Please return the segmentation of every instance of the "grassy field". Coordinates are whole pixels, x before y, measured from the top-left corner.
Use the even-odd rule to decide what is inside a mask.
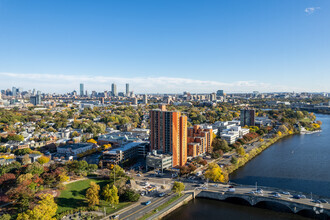
[[[93,181],[100,185],[101,190],[105,185],[109,183],[109,180],[87,179],[71,183],[66,185],[66,189],[62,191],[61,192],[60,196],[56,199],[56,203],[58,204],[58,208],[57,213],[60,213],[71,209],[75,209],[81,207],[87,207],[88,205],[87,201],[85,198],[86,192],[90,185],[90,182]],[[99,206],[102,211],[106,209],[107,214],[114,212],[132,203],[127,202],[123,203],[119,203],[116,208],[116,209],[111,208],[104,200],[100,200],[100,204]]]
[[[309,118],[307,117],[298,121],[303,122],[305,122],[308,123],[313,121]]]

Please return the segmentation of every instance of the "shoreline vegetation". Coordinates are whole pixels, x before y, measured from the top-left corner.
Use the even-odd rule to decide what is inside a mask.
[[[243,156],[237,158],[237,161],[234,165],[233,163],[230,165],[224,168],[225,172],[229,175],[239,168],[243,166],[251,160],[269,147],[276,143],[278,141],[286,137],[292,136],[296,134],[301,134],[298,132],[294,132],[296,133],[287,133],[279,135],[266,141],[260,146],[253,149],[248,153],[247,153]]]

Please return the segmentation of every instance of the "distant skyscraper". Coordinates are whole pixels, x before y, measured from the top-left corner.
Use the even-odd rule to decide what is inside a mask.
[[[143,97],[143,104],[147,104],[148,103],[148,99],[146,94],[144,94]]]
[[[150,113],[150,127],[151,131],[150,136],[151,150],[156,150],[166,154],[172,154],[172,166],[174,167],[178,165],[182,166],[186,164],[187,160],[187,117],[181,115],[181,112],[171,111],[167,111],[164,104],[161,109],[151,110]]]
[[[255,126],[255,109],[241,109],[240,112],[240,118],[241,126],[246,126],[244,125],[251,126]]]
[[[30,103],[34,104],[32,105],[37,105],[41,104],[41,96],[39,95],[35,95],[37,96],[31,96],[30,99]]]
[[[117,96],[117,89],[116,84],[112,83],[112,96]]]
[[[217,96],[224,96],[224,91],[222,90],[218,90],[217,92]]]
[[[130,84],[126,83],[126,96],[128,97],[130,95],[129,92],[129,85]]]
[[[84,95],[84,85],[82,82],[80,85],[80,96],[83,97]]]
[[[12,96],[16,96],[17,94],[17,88],[16,87],[12,87]]]

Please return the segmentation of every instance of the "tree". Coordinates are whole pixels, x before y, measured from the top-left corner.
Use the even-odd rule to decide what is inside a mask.
[[[57,210],[57,205],[54,200],[53,196],[49,194],[43,194],[40,196],[41,200],[38,203],[32,210],[28,210],[24,213],[22,213],[18,214],[17,220],[27,220],[31,219],[36,220],[53,220]]]
[[[234,156],[233,155],[230,162],[233,164],[237,164],[237,162],[238,162],[236,157]]]
[[[4,214],[0,216],[0,220],[10,220],[11,218],[12,217],[8,214]]]
[[[228,145],[227,141],[223,140],[224,139],[215,138],[212,143],[213,151],[222,150],[223,152],[227,152],[231,150],[230,149]]]
[[[90,183],[90,187],[91,188],[87,189],[86,196],[88,203],[89,206],[91,207],[99,204],[99,194],[100,186],[94,182],[92,182]]]
[[[25,170],[25,173],[31,173],[33,175],[37,174],[38,175],[42,174],[44,171],[44,167],[40,164],[38,162],[34,162],[34,163],[28,165]]]
[[[140,194],[135,191],[131,189],[127,189],[124,194],[123,194],[121,198],[125,201],[136,202],[139,200],[140,196]]]
[[[8,140],[19,141],[19,142],[24,141],[24,137],[21,135],[9,135],[8,138]]]
[[[243,147],[240,147],[236,150],[237,152],[240,156],[244,156],[246,152],[245,151]]]
[[[104,188],[102,194],[105,199],[105,201],[109,202],[112,207],[115,205],[117,205],[119,202],[118,190],[116,186],[114,185],[113,184],[111,188],[110,185],[111,184],[107,184]]]
[[[185,189],[185,185],[181,182],[179,182],[175,181],[173,185],[172,190],[173,192],[178,194],[181,195],[181,192]]]
[[[41,165],[49,162],[50,161],[49,157],[43,156],[42,156],[36,160],[41,164]]]
[[[26,173],[28,174],[21,174],[17,179],[17,183],[23,183],[24,181],[31,180],[33,177],[34,176],[30,173]]]
[[[222,171],[218,164],[214,163],[210,163],[206,171],[205,172],[205,178],[209,179],[215,182],[225,182],[225,176]]]
[[[90,139],[86,141],[89,143],[97,144],[97,140],[96,142],[94,139]]]
[[[95,164],[89,164],[88,167],[89,172],[95,172],[98,168],[99,167]]]

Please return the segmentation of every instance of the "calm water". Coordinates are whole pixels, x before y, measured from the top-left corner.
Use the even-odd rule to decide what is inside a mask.
[[[276,187],[304,192],[308,195],[311,193],[330,197],[330,115],[317,115],[317,119],[323,121],[322,132],[308,135],[296,135],[282,140],[267,149],[243,167],[238,170],[231,175],[230,180],[237,183],[253,185],[257,182],[259,185]],[[305,219],[297,215],[286,213],[275,212],[270,210],[204,199],[198,199],[178,209],[166,218],[171,220],[178,219],[208,219],[208,220],[221,218],[228,219]]]

